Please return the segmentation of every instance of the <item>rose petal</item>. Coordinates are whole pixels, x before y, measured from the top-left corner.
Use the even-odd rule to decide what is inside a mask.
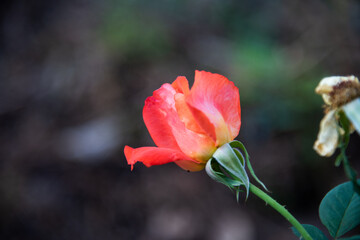
[[[200,171],[204,169],[205,167],[205,163],[198,163],[190,161],[184,160],[181,160],[173,162],[183,169],[189,171],[193,172],[198,171]]]
[[[337,123],[335,116],[335,110],[331,110],[333,111],[328,112],[321,121],[320,126],[320,131],[319,131],[317,139],[314,145],[314,149],[319,155],[328,157],[332,155],[335,151],[337,147],[338,143],[339,134],[337,128],[338,128]]]
[[[179,76],[172,84],[172,86],[175,90],[178,93],[182,93],[186,95],[188,94],[190,90],[189,89],[189,85],[187,80],[186,77],[182,76]]]
[[[200,133],[206,135],[206,132],[199,125],[195,119],[187,103],[186,104],[186,99],[185,95],[181,93],[177,93],[176,95],[175,93],[175,105],[178,115],[180,119],[185,125],[186,128],[197,133]]]
[[[211,155],[215,150],[215,143],[211,138],[204,134],[187,129],[184,122],[182,122],[176,110],[175,103],[175,94],[177,94],[174,88],[169,84],[164,84],[161,88],[155,91],[152,97],[149,97],[146,101],[143,113],[144,120],[151,136],[157,146],[181,151],[186,155],[194,159],[201,161],[207,161]]]
[[[190,91],[190,92],[186,99],[193,114],[198,123],[205,131],[211,135],[216,135],[216,142],[219,146],[234,139],[239,133],[241,122],[240,98],[238,88],[224,76],[203,71],[196,71],[194,84]]]
[[[193,160],[181,152],[171,149],[166,148],[150,147],[141,147],[135,149],[125,145],[124,151],[128,164],[131,165],[131,170],[133,169],[133,165],[137,162],[141,162],[148,167],[155,165],[160,165],[172,162],[180,161],[184,162],[189,161],[195,164],[198,163]]]
[[[168,121],[169,115],[175,115],[176,116],[174,100],[174,96],[176,92],[170,84],[165,84],[159,89],[153,92],[153,96],[148,97],[145,102],[145,105],[143,109],[143,118],[149,132],[153,140],[158,147],[169,148],[177,150],[181,150],[180,149],[172,132],[172,127],[170,126]]]

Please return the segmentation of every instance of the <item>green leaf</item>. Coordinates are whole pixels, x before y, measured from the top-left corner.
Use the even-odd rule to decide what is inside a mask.
[[[359,135],[360,133],[360,98],[358,98],[343,106],[343,109],[345,113],[348,118],[352,123]]]
[[[322,222],[327,228],[329,232],[332,237],[337,238],[341,236],[355,227],[360,224],[360,196],[354,192],[353,186],[351,182],[346,182],[334,188],[329,192],[326,195],[322,201],[319,208],[319,215]]]
[[[337,239],[340,240],[360,240],[360,235],[357,235],[355,236],[343,238]]]
[[[321,230],[314,226],[309,224],[302,224],[302,225],[314,240],[327,240],[327,238],[323,233]],[[301,239],[303,239],[301,235],[296,228],[292,227],[292,230],[295,235]]]

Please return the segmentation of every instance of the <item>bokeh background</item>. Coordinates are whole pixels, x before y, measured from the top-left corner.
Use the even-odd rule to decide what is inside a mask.
[[[82,239],[91,240],[116,239],[167,240],[190,239],[229,240],[296,239],[292,234],[288,223],[260,200],[250,196],[249,200],[237,203],[233,194],[225,187],[211,180],[205,172],[187,173],[173,164],[149,168],[137,164],[131,173],[123,154],[124,144],[136,147],[153,144],[142,120],[142,109],[145,98],[164,83],[173,81],[179,75],[185,75],[192,83],[195,69],[219,73],[234,81],[240,91],[242,110],[242,128],[238,138],[247,146],[256,173],[267,185],[273,196],[286,206],[301,222],[314,224],[321,227],[317,213],[318,206],[325,193],[338,184],[346,181],[342,168],[334,168],[334,158],[322,158],[316,155],[312,148],[323,113],[321,98],[313,90],[322,77],[333,75],[360,75],[360,2],[347,0],[295,0],[291,1],[237,0],[158,0],[154,1],[138,0],[119,1],[71,0],[58,1],[50,0],[2,0],[0,4],[0,239],[39,240]],[[353,166],[360,172],[359,135],[353,134],[348,151]]]

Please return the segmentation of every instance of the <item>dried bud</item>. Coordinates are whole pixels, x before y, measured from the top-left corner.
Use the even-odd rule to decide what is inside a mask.
[[[327,77],[322,79],[316,89],[315,88],[316,93],[321,94],[323,98],[325,103],[330,106],[331,109],[335,109],[342,106],[360,96],[360,84],[358,79],[354,76],[334,76],[332,77]]]

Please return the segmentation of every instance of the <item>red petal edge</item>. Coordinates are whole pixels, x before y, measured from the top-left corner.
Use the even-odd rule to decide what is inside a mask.
[[[133,170],[133,165],[137,162],[142,162],[145,166],[149,167],[155,165],[160,165],[172,162],[182,161],[178,165],[186,170],[192,171],[196,171],[201,170],[198,165],[203,165],[193,160],[182,153],[182,152],[167,148],[149,147],[132,148],[128,146],[125,146],[124,151],[128,164],[131,165],[131,170]],[[184,162],[192,162],[188,164]]]

